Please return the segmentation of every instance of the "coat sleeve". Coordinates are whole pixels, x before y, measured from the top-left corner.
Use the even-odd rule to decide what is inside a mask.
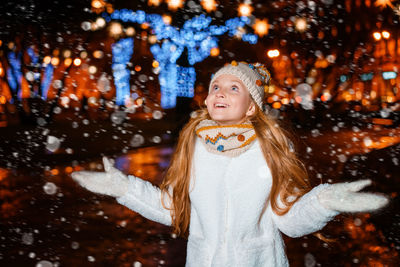
[[[122,196],[117,198],[117,202],[140,214],[144,217],[150,220],[166,225],[171,226],[172,222],[170,210],[163,207],[161,200],[162,195],[160,189],[149,182],[131,175],[129,175],[129,187],[126,193]],[[171,203],[170,199],[167,194],[164,194],[164,203],[167,208],[171,207]]]
[[[276,214],[270,209],[273,221],[280,231],[291,237],[300,237],[320,230],[331,220],[340,213],[339,212],[327,209],[321,205],[317,197],[320,192],[330,184],[321,184],[302,196],[290,209],[287,213],[281,216]]]

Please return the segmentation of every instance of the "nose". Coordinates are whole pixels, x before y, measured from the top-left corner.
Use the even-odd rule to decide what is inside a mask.
[[[225,98],[225,93],[224,89],[220,88],[222,89],[218,90],[217,94],[216,92],[216,97],[223,98]]]

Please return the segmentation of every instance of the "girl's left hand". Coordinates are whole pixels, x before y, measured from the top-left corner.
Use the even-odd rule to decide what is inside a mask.
[[[340,183],[332,184],[318,194],[318,198],[322,206],[329,209],[334,210],[341,212],[368,212],[377,210],[385,206],[389,203],[389,199],[385,196],[374,193],[358,192],[365,187],[371,184],[371,180],[367,179],[353,182]]]

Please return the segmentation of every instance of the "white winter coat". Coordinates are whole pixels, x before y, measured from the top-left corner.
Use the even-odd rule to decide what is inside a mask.
[[[279,216],[274,213],[269,205],[264,213],[259,226],[257,225],[264,203],[270,192],[272,180],[270,171],[263,156],[257,139],[247,151],[236,157],[229,157],[208,152],[199,139],[196,142],[190,193],[191,209],[191,217],[187,249],[186,267],[225,266],[249,267],[254,266],[288,266],[288,261],[284,249],[284,245],[280,231],[291,237],[298,237],[312,233],[324,227],[338,212],[327,209],[321,206],[317,198],[318,191],[329,185],[321,185],[317,186],[295,203],[287,214]],[[161,204],[161,194],[159,189],[148,182],[130,175],[130,188],[125,195],[117,199],[117,201],[147,218],[167,225],[171,225],[170,211],[163,208]]]

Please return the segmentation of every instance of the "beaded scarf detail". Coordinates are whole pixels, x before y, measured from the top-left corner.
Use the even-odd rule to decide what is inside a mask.
[[[234,157],[239,155],[249,149],[254,140],[256,139],[256,135],[253,127],[251,123],[247,123],[230,125],[218,125],[215,121],[211,120],[202,120],[196,128],[196,135],[201,139],[207,150],[213,153]]]

